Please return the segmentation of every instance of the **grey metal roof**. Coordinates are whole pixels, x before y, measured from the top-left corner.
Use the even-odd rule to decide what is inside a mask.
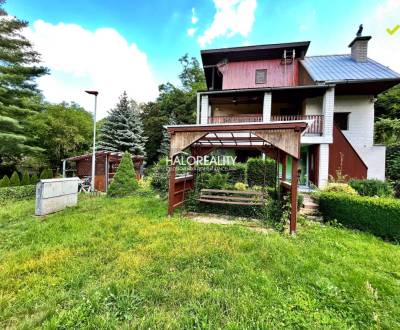
[[[318,81],[335,82],[347,80],[369,80],[392,79],[400,78],[400,74],[386,67],[371,59],[368,59],[367,62],[361,63],[354,61],[351,57],[351,55],[327,55],[325,56],[314,56],[306,57],[301,62],[310,75],[313,80]]]

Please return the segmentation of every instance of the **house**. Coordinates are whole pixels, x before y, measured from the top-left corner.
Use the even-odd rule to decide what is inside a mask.
[[[374,103],[378,94],[400,83],[400,75],[392,70],[368,57],[368,47],[371,37],[358,34],[349,45],[350,54],[340,55],[306,56],[310,41],[229,48],[202,50],[201,55],[208,90],[197,93],[197,127],[203,127],[239,125],[244,127],[248,126],[250,132],[255,123],[295,123],[301,121],[308,123],[308,128],[302,133],[298,173],[299,184],[306,187],[312,185],[323,187],[328,181],[329,176],[337,177],[338,171],[349,177],[385,179],[385,146],[374,144]],[[287,179],[291,179],[291,156],[281,162],[281,167],[287,167]],[[237,147],[239,142],[224,145],[221,141],[220,148]],[[246,155],[250,156],[259,151],[248,150]],[[244,151],[238,150],[242,157]]]

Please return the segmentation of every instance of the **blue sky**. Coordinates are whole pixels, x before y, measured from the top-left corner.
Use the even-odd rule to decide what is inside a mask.
[[[395,54],[400,55],[400,34],[391,36],[385,32],[386,28],[400,22],[400,0],[306,1],[235,0],[179,1],[139,1],[73,0],[65,1],[43,0],[9,0],[5,7],[10,14],[27,20],[32,24],[28,36],[33,39],[53,75],[41,84],[44,94],[51,100],[76,98],[86,106],[87,102],[73,89],[86,86],[103,88],[104,102],[103,115],[115,98],[116,89],[124,84],[135,86],[132,90],[133,97],[143,102],[156,97],[156,85],[167,80],[176,82],[180,67],[177,60],[185,52],[198,57],[200,49],[307,40],[312,41],[308,55],[348,53],[347,45],[353,37],[360,23],[364,23],[364,32],[373,36],[371,43],[371,56],[396,70]],[[120,85],[116,86],[117,75],[112,74],[112,67],[117,63],[120,74],[125,72],[123,64],[134,69],[126,72]],[[85,61],[91,66],[92,59],[99,62],[90,69],[86,70]],[[139,82],[144,76],[147,80],[142,89]],[[95,82],[109,76],[109,86],[105,81]],[[55,47],[58,36],[64,41]],[[101,47],[98,43],[110,45],[109,49]],[[80,52],[87,56],[77,56]],[[126,56],[120,56],[126,51]]]

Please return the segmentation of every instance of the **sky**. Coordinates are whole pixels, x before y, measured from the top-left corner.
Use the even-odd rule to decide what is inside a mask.
[[[25,34],[34,43],[35,49],[41,53],[43,64],[50,68],[51,74],[39,79],[39,86],[47,100],[52,102],[75,101],[90,111],[93,107],[93,98],[83,92],[86,88],[99,90],[98,109],[98,119],[106,116],[109,109],[113,107],[124,90],[139,103],[155,100],[158,94],[158,85],[169,81],[177,85],[180,70],[179,57],[187,53],[200,59],[200,50],[205,49],[310,40],[311,44],[307,55],[342,54],[349,53],[348,45],[354,37],[360,23],[364,24],[364,34],[373,36],[369,44],[369,56],[400,73],[400,29],[391,35],[386,29],[393,29],[400,21],[400,0],[338,0],[332,1],[296,0],[194,0],[160,0],[144,1],[122,0],[71,0],[65,1],[43,0],[8,0],[5,7],[9,14],[27,20],[30,24]]]

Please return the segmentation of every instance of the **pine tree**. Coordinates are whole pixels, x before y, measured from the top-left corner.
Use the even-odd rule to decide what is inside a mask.
[[[101,137],[97,148],[101,150],[126,152],[127,151],[135,155],[145,155],[145,143],[147,139],[143,134],[144,134],[143,128],[139,113],[139,106],[133,100],[129,100],[126,91],[121,96],[119,101],[115,108],[111,110],[106,122],[102,126],[100,135]]]
[[[18,173],[15,171],[14,171],[11,176],[10,179],[10,186],[20,186],[21,183],[20,180]]]
[[[4,175],[2,179],[0,181],[0,187],[9,187],[10,185],[10,181],[7,175]]]
[[[160,157],[167,156],[168,156],[170,147],[170,138],[166,128],[163,127],[163,133],[160,148],[156,151],[159,153]],[[169,121],[168,125],[176,125],[176,120],[174,115],[172,114]]]
[[[132,195],[138,188],[138,183],[136,177],[131,155],[126,151],[118,167],[115,175],[108,189],[107,195],[111,197],[120,197]]]
[[[23,173],[21,183],[21,185],[29,185],[30,183],[30,178],[29,174],[27,170],[26,169]]]
[[[14,17],[9,16],[3,7],[5,0],[0,0],[0,112],[0,163],[6,159],[11,160],[19,157],[23,154],[40,150],[29,145],[24,134],[24,127],[28,115],[32,113],[37,105],[33,102],[33,98],[39,95],[35,79],[47,73],[47,69],[41,66],[37,65],[40,61],[39,54],[33,50],[30,41],[25,38],[22,34],[22,30],[28,26],[27,22]]]

